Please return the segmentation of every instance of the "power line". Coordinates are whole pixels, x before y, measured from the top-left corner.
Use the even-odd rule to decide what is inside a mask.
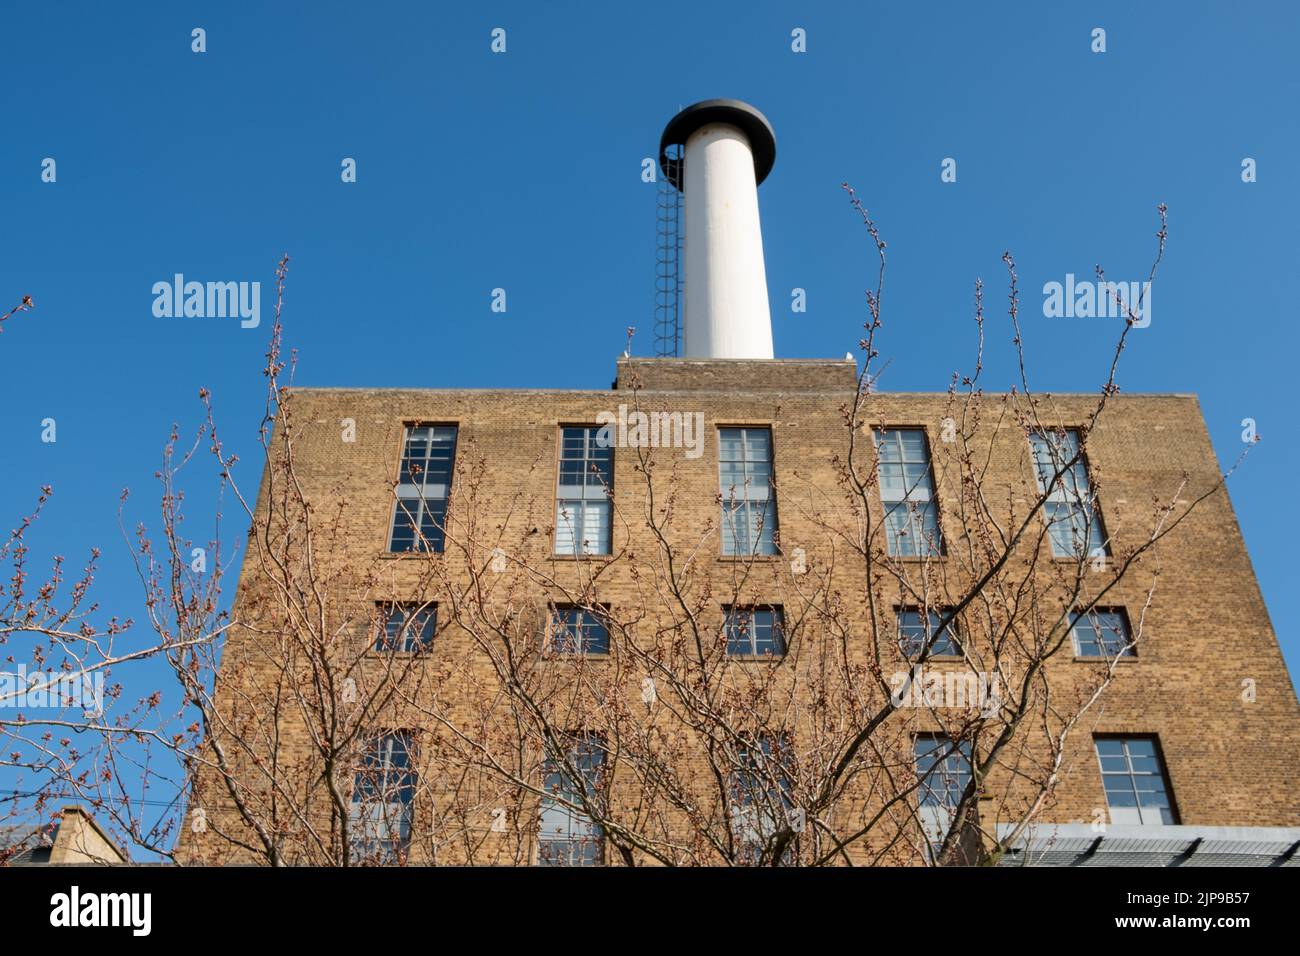
[[[9,794],[0,801],[15,801],[19,799],[44,795],[52,799],[76,799],[91,803],[95,802],[82,797],[44,793],[43,791],[21,791],[14,789],[0,788],[0,793]],[[134,805],[164,807],[172,807],[177,805],[179,800],[164,801],[141,798],[128,798],[118,798],[115,802],[125,802]],[[99,801],[100,803],[107,804],[113,801]]]

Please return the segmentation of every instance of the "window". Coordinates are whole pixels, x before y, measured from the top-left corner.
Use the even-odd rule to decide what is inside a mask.
[[[775,540],[777,522],[773,484],[771,430],[764,427],[720,428],[720,484],[722,500],[722,554],[727,555],[777,555]]]
[[[392,552],[426,551],[443,552],[444,534],[448,499],[452,479],[457,433],[457,426],[416,425],[406,427],[389,548]]]
[[[1039,491],[1046,495],[1044,510],[1054,555],[1058,557],[1084,557],[1107,553],[1100,519],[1090,487],[1086,461],[1080,453],[1079,432],[1073,428],[1064,431],[1032,434],[1030,440]]]
[[[1111,822],[1115,824],[1174,824],[1178,822],[1170,797],[1162,760],[1155,739],[1150,737],[1096,738],[1096,746]]]
[[[898,611],[899,644],[904,654],[908,659],[919,658],[929,645],[929,657],[962,656],[962,651],[957,642],[951,625],[939,632],[939,626],[943,617],[948,611],[931,610],[925,613],[915,608],[905,608]]]
[[[613,449],[609,444],[598,441],[601,429],[594,427],[566,427],[561,429],[561,442],[556,512],[555,550],[557,554],[568,555],[590,554],[607,555],[612,551],[611,505],[610,494],[613,476]]]
[[[782,656],[785,652],[782,609],[777,606],[763,607],[724,607],[725,619],[726,652],[728,656]]]
[[[410,653],[419,650],[427,650],[432,644],[436,628],[436,606],[432,604],[394,604],[380,606],[380,621],[375,648],[376,652],[401,652]]]
[[[923,831],[931,852],[936,852],[943,843],[953,823],[953,815],[972,780],[971,750],[968,742],[958,742],[945,735],[919,735],[914,743],[919,797],[919,816]]]
[[[1126,616],[1121,609],[1103,610],[1095,609],[1087,614],[1074,614],[1072,624],[1072,633],[1077,656],[1114,658],[1135,656]]]
[[[605,763],[605,747],[602,739],[597,734],[576,734],[569,737],[565,757],[574,774],[570,774],[563,761],[548,756],[544,766],[544,789],[549,796],[543,796],[540,813],[539,848],[538,865],[559,866],[594,866],[603,863],[603,831],[582,809],[584,796],[591,803],[597,798]]]
[[[750,865],[759,864],[771,838],[783,829],[791,826],[790,816],[793,805],[791,794],[791,749],[789,741],[784,735],[761,734],[741,741],[738,747],[736,769],[731,772],[729,782],[732,801],[731,828],[737,847],[737,861]],[[787,864],[794,860],[793,841],[785,850],[781,862]]]
[[[560,654],[607,654],[609,650],[609,634],[605,619],[600,613],[575,605],[557,605],[552,610],[548,641],[549,649]]]
[[[409,847],[416,776],[414,769],[412,738],[407,730],[378,735],[369,742],[364,752],[353,790],[350,811],[352,857],[361,862],[388,864],[401,862]]]
[[[879,464],[879,483],[890,555],[898,557],[923,557],[940,555],[942,548],[927,441],[922,429],[888,429],[875,432]]]

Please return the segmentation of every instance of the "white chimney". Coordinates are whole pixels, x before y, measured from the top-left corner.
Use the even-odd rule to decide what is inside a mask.
[[[775,135],[768,121],[756,108],[737,100],[713,99],[689,106],[670,121],[661,137],[660,163],[669,179],[683,193],[685,210],[683,351],[685,357],[773,359],[772,335],[756,187],[769,173],[775,161]],[[684,147],[684,165],[666,157],[666,148],[675,145]]]

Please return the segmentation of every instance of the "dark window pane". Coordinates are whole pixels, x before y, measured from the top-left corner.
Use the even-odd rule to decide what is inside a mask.
[[[436,629],[436,609],[434,605],[392,605],[382,609],[381,624],[376,641],[376,650],[382,652],[411,652],[431,646]]]
[[[354,786],[349,814],[351,854],[356,862],[386,864],[401,862],[409,845],[411,829],[411,814],[416,781],[411,759],[412,739],[409,732],[399,731],[372,738],[362,755]]]
[[[1096,743],[1103,784],[1112,824],[1173,824],[1175,820],[1162,765],[1154,738],[1099,738]]]
[[[1107,553],[1101,523],[1090,486],[1086,463],[1080,453],[1079,431],[1071,429],[1060,432],[1033,433],[1029,437],[1039,491],[1047,497],[1044,510],[1054,555],[1061,557],[1080,557]]]
[[[556,511],[555,553],[570,555],[585,554],[604,555],[612,552],[612,528],[610,496],[612,492],[613,466],[612,448],[601,446],[598,439],[600,429],[595,427],[567,427],[562,429]]]
[[[951,809],[957,806],[972,778],[972,769],[969,744],[964,741],[956,744],[946,736],[917,736],[915,743],[915,753],[921,804],[942,806]]]
[[[603,857],[603,832],[582,809],[585,800],[589,806],[599,799],[601,778],[605,760],[604,742],[595,734],[573,734],[569,739],[563,759],[549,756],[543,765],[543,788],[550,796],[541,799],[538,865],[581,866],[599,865]]]
[[[1104,610],[1095,610],[1087,614],[1074,616],[1072,627],[1077,654],[1081,656],[1098,657],[1134,656],[1126,619],[1122,611]]]
[[[601,616],[581,607],[565,605],[553,608],[550,637],[552,651],[562,654],[607,654],[609,650],[609,635],[607,625]]]
[[[960,656],[962,652],[950,628],[939,629],[944,612],[930,611],[924,615],[917,609],[903,609],[898,614],[898,621],[900,646],[908,658],[919,658],[932,636],[937,634],[930,646],[930,656]]]
[[[738,607],[725,609],[726,616],[725,625],[726,653],[730,656],[782,656],[785,652],[782,609],[778,607],[766,607],[752,608]]]
[[[444,529],[448,498],[452,481],[457,433],[457,426],[408,426],[405,438],[389,547],[392,552],[423,551],[441,552],[444,547]]]
[[[881,500],[885,513],[886,536],[890,554],[899,557],[921,557],[941,554],[942,549],[928,447],[923,430],[915,429],[886,429],[875,432]]]

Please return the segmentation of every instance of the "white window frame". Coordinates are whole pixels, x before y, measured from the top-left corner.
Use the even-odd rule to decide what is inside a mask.
[[[1087,456],[1080,451],[1082,441],[1079,428],[1067,428],[1058,430],[1034,431],[1029,437],[1031,457],[1039,494],[1045,496],[1043,514],[1053,555],[1062,558],[1092,558],[1108,556],[1110,552],[1095,495],[1092,491]],[[1065,527],[1075,544],[1068,548],[1060,539],[1057,528]],[[1039,441],[1048,453],[1048,462],[1041,461]],[[1078,548],[1080,531],[1087,537],[1081,554]],[[1080,530],[1075,522],[1075,515],[1081,515],[1085,526]],[[1045,483],[1059,472],[1059,476],[1049,490]],[[1074,464],[1068,468],[1063,467],[1077,456]],[[1052,472],[1044,473],[1049,465]]]
[[[414,734],[404,729],[378,734],[370,739],[355,778],[350,805],[350,853],[361,862],[398,863],[409,849],[413,820],[414,792],[418,783]],[[395,766],[394,757],[400,741],[405,763],[402,767]]]
[[[973,764],[971,747],[969,741],[956,742],[947,734],[918,734],[913,741],[913,751],[918,781],[918,816],[929,853],[932,860],[953,826],[955,810],[973,775]],[[922,741],[929,741],[934,745],[926,756],[942,752],[942,757],[934,761],[924,776],[921,771],[919,746]],[[955,760],[959,761],[956,767],[949,766]],[[937,775],[940,785],[934,784]]]
[[[899,648],[908,660],[919,660],[921,653],[909,654],[909,645],[905,638],[904,616],[915,615],[917,619],[915,630],[919,631],[922,644],[929,646],[929,659],[949,659],[964,657],[956,631],[955,619],[935,637],[935,631],[944,617],[952,609],[925,609],[914,606],[904,606],[896,609],[896,616]],[[952,651],[944,651],[937,649],[945,645],[952,647]],[[909,632],[914,630],[909,624],[905,629]]]
[[[730,828],[742,862],[753,864],[758,862],[767,843],[788,823],[794,806],[791,777],[789,739],[783,735],[762,734],[739,744],[739,765],[728,774],[732,800]],[[780,862],[784,866],[793,862],[795,849],[792,841],[786,848]]]
[[[454,475],[459,426],[454,424],[419,423],[406,425],[404,429],[395,501],[389,528],[388,549],[390,553],[441,553],[445,548],[445,524],[449,501],[450,489]],[[426,469],[419,477],[409,474],[406,462],[410,458],[427,462],[433,459],[435,445],[449,445],[448,465],[444,480],[430,481],[431,473]],[[401,520],[409,521],[410,510],[414,510],[414,537],[409,548],[394,549]],[[418,432],[423,432],[423,455],[411,455],[412,443]],[[430,519],[436,525],[433,536],[425,533],[425,520],[434,511],[441,515]],[[434,441],[439,438],[445,438],[450,434],[450,441]]]
[[[1094,741],[1110,822],[1115,825],[1177,825],[1178,816],[1162,751],[1156,738],[1152,736],[1135,735],[1131,736],[1098,736]],[[1112,790],[1106,786],[1108,780],[1128,779],[1129,785],[1126,791],[1134,797],[1134,807],[1111,806]],[[1140,771],[1134,768],[1134,757],[1130,744],[1142,742],[1151,744],[1155,771]],[[1153,806],[1142,807],[1142,794],[1157,792],[1163,795],[1166,807]],[[1122,755],[1103,755],[1102,742],[1122,744]],[[1105,759],[1115,759],[1122,756],[1126,766],[1122,771],[1106,770]],[[1142,790],[1137,780],[1155,778],[1160,784],[1159,790]]]
[[[774,486],[774,441],[771,427],[763,425],[738,425],[718,427],[719,481],[721,500],[721,547],[723,556],[732,557],[773,556],[779,553],[776,543],[778,524],[776,496]],[[765,437],[767,458],[750,457],[750,433],[762,433]],[[723,458],[728,433],[738,433],[740,458]],[[724,469],[727,464],[740,465],[741,481],[738,485],[728,479]],[[766,479],[755,473],[760,465],[766,472]]]
[[[550,607],[546,641],[546,652],[559,656],[602,656],[609,654],[610,634],[607,614],[577,604],[557,604]],[[604,648],[591,649],[589,632],[597,627],[604,633]],[[576,620],[571,624],[561,619],[568,613],[576,613]],[[572,639],[576,627],[581,643],[575,644]]]
[[[727,656],[737,658],[779,659],[785,655],[787,648],[783,609],[781,605],[724,605],[724,636]],[[774,643],[777,649],[773,651],[759,649],[758,632],[754,618],[760,614],[771,614],[771,622],[763,627],[770,632],[771,641],[764,645],[770,648]],[[748,641],[748,650],[741,652],[732,652],[733,634],[739,640]]]
[[[543,788],[548,793],[554,793],[556,797],[543,796],[539,809],[538,864],[549,866],[598,866],[604,863],[604,830],[577,807],[581,805],[578,783],[571,779],[561,762],[549,756],[543,763]],[[568,735],[564,761],[578,770],[588,801],[595,799],[602,775],[607,772],[607,754],[604,740],[597,734],[576,733]]]
[[[1136,653],[1127,615],[1122,608],[1095,608],[1086,613],[1075,612],[1072,616],[1071,627],[1071,637],[1077,657],[1095,658],[1101,660],[1112,659],[1117,656],[1122,658],[1135,657]],[[1085,621],[1095,638],[1096,651],[1086,651],[1080,639],[1079,624]],[[1102,632],[1102,628],[1120,633],[1124,642],[1124,647],[1116,652],[1110,649]],[[1105,625],[1102,618],[1113,618],[1119,622],[1119,628],[1111,628]]]
[[[873,430],[873,437],[877,454],[878,486],[884,515],[885,529],[889,554],[894,557],[911,558],[940,557],[944,550],[944,541],[940,519],[930,444],[925,428],[896,427]],[[909,459],[904,439],[908,435],[920,436],[924,459]],[[896,488],[885,480],[885,466],[896,466],[901,470],[904,487]],[[909,466],[921,466],[921,473],[907,486],[907,473]],[[898,458],[886,460],[881,450],[887,445],[892,446]],[[905,519],[905,528],[901,531],[895,527],[896,520],[893,516],[901,512]],[[933,518],[933,538],[928,534],[926,514]]]
[[[372,648],[378,654],[409,654],[428,650],[432,645],[437,626],[437,604],[430,602],[387,602],[379,604],[379,626]],[[395,635],[389,630],[400,615],[400,631]],[[425,630],[429,631],[426,639]]]
[[[612,491],[614,460],[614,448],[608,447],[608,478],[601,474],[600,464],[603,460],[592,454],[602,430],[599,426],[560,426],[560,444],[557,468],[556,517],[554,539],[555,554],[566,556],[605,556],[612,553]],[[566,432],[583,431],[583,448],[581,458],[566,457],[567,447]],[[565,485],[564,465],[566,461],[582,461],[582,483]]]

